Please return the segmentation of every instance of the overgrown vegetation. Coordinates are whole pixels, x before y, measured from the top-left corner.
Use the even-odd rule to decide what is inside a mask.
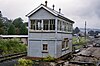
[[[55,61],[55,58],[49,55],[47,57],[43,58],[43,61],[48,61],[46,62]]]
[[[3,55],[8,54],[10,54],[22,52],[26,51],[26,45],[21,43],[20,44],[20,40],[16,38],[14,39],[0,39],[0,49],[3,50],[3,54],[2,52]]]
[[[72,43],[74,47],[73,48],[75,49],[79,49],[85,45],[87,42],[89,40],[84,38],[86,37],[73,37],[72,41],[73,39]]]
[[[73,39],[73,42],[71,43],[76,44],[85,44],[88,40],[87,38],[85,41],[85,37],[73,37],[72,41]]]
[[[18,64],[14,66],[32,66],[33,62],[31,61],[33,60],[23,59],[22,58],[18,60]]]

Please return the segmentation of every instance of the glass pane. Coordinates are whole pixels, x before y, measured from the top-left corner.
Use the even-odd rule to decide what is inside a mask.
[[[43,20],[43,30],[48,30],[49,24],[49,20]]]

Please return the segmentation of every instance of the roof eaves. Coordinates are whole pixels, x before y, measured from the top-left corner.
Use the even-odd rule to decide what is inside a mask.
[[[72,23],[76,23],[75,22],[63,16],[59,15],[58,16],[58,17],[64,20],[68,21]]]
[[[31,16],[34,12],[38,11],[39,9],[43,7],[45,9],[56,16],[59,14],[57,14],[44,5],[42,4],[36,8],[26,15],[27,17]]]
[[[27,14],[26,17],[30,16],[32,13],[40,8],[42,4],[40,5],[36,8]]]

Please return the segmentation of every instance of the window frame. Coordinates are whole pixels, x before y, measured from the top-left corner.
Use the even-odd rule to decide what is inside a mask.
[[[62,50],[66,50],[70,48],[69,47],[68,45],[69,39],[68,38],[64,38],[64,40],[62,42]]]
[[[48,51],[48,44],[42,44],[42,50],[44,51]]]

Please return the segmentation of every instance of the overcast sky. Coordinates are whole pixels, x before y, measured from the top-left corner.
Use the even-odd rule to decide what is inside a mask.
[[[99,30],[100,26],[100,0],[47,0],[48,2],[48,7],[51,7],[52,8],[53,3],[55,6],[55,10],[57,10],[58,12],[59,8],[61,8],[61,12],[68,18],[74,21],[75,21],[74,27],[80,27],[84,28],[84,24],[85,20],[87,23],[87,27],[90,28],[98,28]],[[28,18],[24,16],[31,11],[42,3],[44,4],[45,0],[0,0],[0,10],[1,10],[4,17],[8,17],[10,19],[14,19],[18,17],[20,17],[25,21],[29,21],[26,19]]]

